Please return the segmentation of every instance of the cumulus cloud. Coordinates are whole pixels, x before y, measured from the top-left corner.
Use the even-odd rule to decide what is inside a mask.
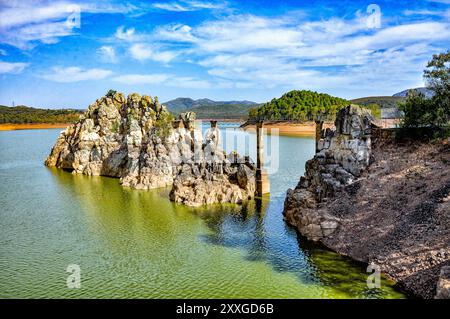
[[[28,63],[16,62],[6,62],[0,61],[0,74],[7,74],[5,73],[14,74],[20,73],[29,65]]]
[[[135,39],[135,29],[133,28],[125,29],[125,27],[123,26],[121,26],[116,30],[115,37],[120,40],[131,41]]]
[[[211,83],[207,81],[194,78],[195,77],[180,77],[172,74],[158,73],[153,74],[126,74],[114,77],[112,80],[123,84],[132,85],[147,85],[156,84],[164,86],[173,87],[184,88],[199,89],[203,89],[212,87]]]
[[[130,85],[145,84],[160,84],[164,82],[168,79],[169,79],[170,75],[164,74],[124,74],[126,75],[121,75],[113,78],[112,80],[121,83]]]
[[[142,43],[136,43],[131,46],[129,50],[130,55],[135,59],[141,61],[152,60],[163,63],[168,63],[178,55],[174,52],[170,51],[160,51],[154,46]]]
[[[220,9],[226,6],[226,2],[215,2],[217,3],[203,1],[185,0],[176,1],[165,3],[154,3],[153,6],[155,8],[168,11],[180,12],[189,11],[194,11],[206,9],[212,10],[213,9]]]
[[[105,2],[95,4],[86,2],[52,1],[44,1],[24,0],[22,1],[6,1],[0,3],[0,41],[22,49],[29,49],[34,47],[40,43],[56,43],[63,37],[70,36],[76,34],[81,25],[81,12],[86,13],[106,13],[110,14],[125,13],[138,11],[141,9],[129,4],[113,4]]]
[[[94,80],[100,80],[105,78],[111,75],[112,71],[108,70],[95,68],[89,69],[84,69],[77,67],[65,67],[67,68],[59,67],[53,67],[50,73],[43,74],[42,77],[43,78],[50,81],[65,83],[74,82]]]
[[[112,63],[116,63],[117,61],[117,57],[115,49],[111,46],[108,46],[107,45],[100,47],[97,51],[97,52],[103,60],[103,61]]]
[[[332,17],[326,20],[314,20],[296,19],[291,16],[273,17],[264,17],[252,15],[236,15],[205,22],[199,25],[186,25],[181,24],[161,26],[154,31],[153,37],[166,45],[183,45],[189,48],[183,56],[187,59],[204,67],[211,76],[226,81],[239,82],[241,87],[270,88],[280,86],[294,88],[322,89],[327,88],[345,88],[351,85],[381,92],[396,86],[420,85],[422,70],[431,55],[442,49],[442,45],[450,40],[450,24],[445,21],[404,23],[396,25],[386,25],[379,29],[368,28],[367,17],[358,13],[353,19]]]

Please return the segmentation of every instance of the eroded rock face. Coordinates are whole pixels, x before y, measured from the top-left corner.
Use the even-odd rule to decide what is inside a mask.
[[[219,141],[220,131],[216,128],[208,130],[204,144],[201,132],[195,128],[195,113],[182,113],[179,121],[173,121],[173,116],[158,101],[157,97],[144,96],[134,93],[125,98],[123,94],[109,91],[108,94],[89,106],[85,114],[74,124],[61,133],[45,162],[46,165],[70,170],[74,173],[89,175],[100,175],[120,178],[121,185],[138,189],[149,189],[163,187],[173,184],[173,189],[170,197],[174,201],[194,206],[219,202],[228,202],[237,203],[254,196],[254,166],[248,161],[230,161],[220,148]]]
[[[437,285],[435,298],[438,299],[450,299],[450,266],[445,266],[441,268],[440,275]]]
[[[247,158],[243,158],[234,153],[227,155],[220,148],[215,146],[213,142],[207,143],[202,152],[198,155],[204,158],[200,161],[193,161],[182,165],[174,181],[173,187],[170,196],[170,200],[190,206],[197,206],[215,203],[235,203],[239,204],[246,200],[253,198],[255,194],[255,176],[256,166]]]
[[[369,165],[371,153],[371,127],[372,117],[367,111],[355,105],[349,105],[338,112],[335,123],[336,128],[335,132],[329,129],[322,131],[322,137],[318,144],[318,152],[313,159],[307,161],[305,175],[301,177],[300,182],[294,190],[289,188],[285,202],[284,213],[287,222],[298,228],[301,234],[311,240],[316,241],[333,233],[339,226],[340,220],[336,217],[323,213],[319,213],[316,208],[329,197],[333,196],[338,191],[354,182]]]
[[[168,146],[164,137],[157,129],[157,124],[165,120],[170,122],[170,115],[166,109],[149,96],[141,96],[136,93],[130,94],[127,99],[121,92],[113,95],[102,97],[92,104],[78,122],[70,126],[64,131],[60,135],[45,163],[47,165],[71,170],[75,173],[90,175],[101,175],[121,178],[121,183],[125,186],[141,189],[146,189],[165,186],[171,183],[173,179],[172,164],[168,155]]]

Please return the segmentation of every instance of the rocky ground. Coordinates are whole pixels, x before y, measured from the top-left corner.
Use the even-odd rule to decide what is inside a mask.
[[[293,226],[307,239],[320,242],[336,252],[362,262],[377,264],[383,273],[396,281],[401,288],[412,295],[425,298],[450,298],[450,254],[450,140],[431,142],[408,141],[400,142],[392,136],[393,131],[380,130],[370,123],[371,119],[356,106],[351,105],[338,112],[334,131],[327,130],[322,133],[318,153],[306,163],[306,170],[296,188],[288,190],[284,212],[286,221]]]
[[[394,142],[375,143],[372,153],[374,161],[360,179],[348,186],[336,196],[327,200],[320,209],[340,219],[340,227],[329,236],[320,240],[326,246],[342,254],[367,263],[373,262],[379,265],[384,273],[396,281],[401,288],[414,295],[425,298],[433,298],[436,293],[436,286],[442,266],[450,266],[450,145],[441,143],[426,143],[410,142],[401,144]]]

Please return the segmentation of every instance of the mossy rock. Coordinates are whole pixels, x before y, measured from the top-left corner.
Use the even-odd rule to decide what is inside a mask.
[[[126,101],[125,97],[123,93],[118,92],[114,94],[113,98],[116,105],[119,106],[123,105]]]
[[[129,105],[133,103],[139,103],[141,99],[141,95],[137,93],[132,93],[128,95],[128,99],[127,100]]]
[[[145,95],[141,97],[141,104],[144,109],[147,110],[153,107],[153,100],[151,96]]]

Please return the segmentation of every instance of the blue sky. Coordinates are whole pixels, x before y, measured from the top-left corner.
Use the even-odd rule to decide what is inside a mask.
[[[0,2],[0,104],[6,105],[17,104],[52,108],[67,107],[84,108],[111,88],[127,93],[136,92],[158,96],[162,102],[178,97],[207,98],[218,100],[250,100],[263,103],[292,89],[310,89],[346,98],[353,98],[374,95],[389,95],[405,89],[423,85],[422,71],[433,54],[450,49],[450,0],[396,1],[330,1],[326,0],[304,1],[236,1],[192,0],[152,1],[6,1]]]

